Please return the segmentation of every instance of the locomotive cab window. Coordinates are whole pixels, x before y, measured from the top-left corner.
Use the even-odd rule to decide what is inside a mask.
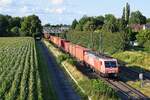
[[[105,67],[109,68],[111,67],[115,68],[113,67],[117,67],[117,66],[115,61],[105,61]]]

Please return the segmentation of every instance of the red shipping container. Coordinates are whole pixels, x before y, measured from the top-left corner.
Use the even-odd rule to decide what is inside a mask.
[[[69,52],[69,48],[70,42],[68,41],[63,41],[64,45],[64,50],[67,52]]]
[[[65,40],[63,39],[62,39],[58,42],[60,42],[60,47],[64,49],[64,47],[65,43],[64,45]]]
[[[84,52],[88,50],[88,49],[78,45],[76,45],[75,54],[75,56],[78,60],[83,61],[84,59]]]

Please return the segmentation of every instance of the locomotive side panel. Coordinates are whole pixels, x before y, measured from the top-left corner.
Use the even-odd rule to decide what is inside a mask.
[[[105,69],[101,67],[104,67],[102,66],[102,62],[94,55],[87,52],[85,52],[84,55],[84,62],[86,62],[88,64],[94,69],[99,72],[103,72],[103,70],[101,69]]]

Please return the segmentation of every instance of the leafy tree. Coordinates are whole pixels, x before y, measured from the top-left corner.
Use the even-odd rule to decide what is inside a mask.
[[[117,19],[116,24],[116,31],[122,32],[123,30],[124,32],[127,27],[126,21],[123,19]]]
[[[81,23],[83,26],[86,22],[91,20],[91,18],[85,15],[79,20],[80,25]]]
[[[120,27],[118,28],[122,29],[126,27],[128,23],[127,19],[126,18],[126,10],[124,6],[123,11],[123,12],[121,20],[119,21],[120,25]]]
[[[98,16],[94,18],[93,21],[95,26],[99,29],[101,29],[104,23],[104,17],[102,16]]]
[[[93,21],[89,21],[83,26],[83,30],[86,31],[91,31],[95,30],[95,27],[97,26],[95,26]]]
[[[76,26],[75,30],[79,31],[83,31],[83,30],[82,26],[83,27],[80,23]]]
[[[114,15],[110,14],[109,14],[105,15],[105,17],[104,23],[105,23],[103,26],[103,30],[105,30],[109,32],[116,32],[117,30],[117,25],[116,24],[117,20]]]
[[[22,19],[19,17],[16,17],[12,18],[12,20],[10,24],[12,27],[16,27],[15,26],[20,28],[21,27],[21,23]]]
[[[126,4],[125,13],[125,20],[128,24],[129,21],[130,11],[130,6],[127,2]]]
[[[128,27],[126,30],[126,33],[128,33],[129,41],[135,41],[136,39],[136,34],[137,36],[138,32],[133,32],[132,29]]]
[[[94,26],[92,30],[99,29],[101,29],[104,23],[104,17],[102,16],[92,17],[84,16],[79,20],[78,24],[77,24],[75,29],[81,31],[86,30],[86,32],[88,27],[89,27],[89,25],[90,24],[92,23],[92,25],[90,25],[91,26]],[[76,21],[72,22],[75,23],[76,23]],[[75,26],[74,24],[73,27]],[[88,31],[89,30],[90,30],[89,28]]]
[[[21,31],[22,35],[29,36],[34,36],[38,35],[42,33],[42,27],[40,19],[39,20],[38,16],[32,15],[31,16],[25,17],[24,20],[21,25]]]
[[[126,39],[127,41],[126,33],[124,32],[117,32],[111,33],[113,32],[107,32],[103,30],[101,30],[93,32],[93,36],[91,36],[91,32],[87,31],[74,31],[72,30],[68,32],[70,34],[67,34],[68,40],[72,41],[71,42],[79,44],[86,47],[91,48],[98,51],[99,50],[104,52],[105,53],[111,54],[116,52],[124,50],[126,47],[127,42]]]
[[[109,32],[105,32],[104,30],[105,34],[103,36],[103,46],[104,52],[112,54],[116,52],[121,51],[126,49],[128,43],[127,40],[127,34],[124,32],[114,32],[116,33]]]
[[[122,19],[125,20],[125,6],[123,9]]]
[[[7,36],[7,29],[9,24],[8,21],[4,15],[0,15],[0,36]]]
[[[11,30],[12,36],[19,36],[19,27],[15,26],[17,27],[13,27]]]
[[[146,49],[149,53],[150,51],[150,40],[148,40],[144,43],[145,51]]]
[[[50,27],[52,26],[48,23],[49,24],[45,24],[44,27]]]
[[[79,24],[75,27],[77,27],[77,30],[83,30],[84,25],[89,21],[91,21],[91,17],[88,17],[85,15],[79,20]]]
[[[147,18],[147,19],[146,23],[150,23],[150,18]]]
[[[71,28],[74,29],[75,29],[78,23],[79,22],[75,19],[72,23]]]
[[[15,28],[19,28],[17,29],[21,28],[21,26],[22,18],[18,17],[7,17],[7,19],[9,23],[9,25],[7,31],[8,29],[8,33],[13,33],[12,30],[12,28],[17,27]],[[10,34],[11,36],[16,34]]]
[[[149,44],[150,36],[150,30],[141,30],[137,35],[136,37],[138,42],[140,46],[145,46],[146,48],[148,44],[149,46],[148,42]]]
[[[143,14],[139,11],[134,11],[136,12],[132,12],[131,15],[130,20],[130,24],[146,24],[146,17],[142,15]]]

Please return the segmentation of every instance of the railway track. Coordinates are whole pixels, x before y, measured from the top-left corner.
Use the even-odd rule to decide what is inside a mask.
[[[80,66],[82,66],[78,64],[77,67],[78,65],[79,70],[81,71],[90,78],[98,78],[102,80],[108,84],[114,89],[116,90],[118,94],[121,98],[123,100],[150,100],[150,98],[149,98],[139,91],[125,83],[121,81],[112,80],[107,78],[105,78],[99,75],[94,72],[88,71],[89,69],[87,68],[85,72],[85,66],[83,70],[83,67],[79,67]]]
[[[98,77],[104,81],[108,84],[112,86],[111,87],[115,89],[119,95],[120,95],[121,99],[126,100],[149,100],[149,98],[137,90],[133,88],[127,84],[121,81],[116,81],[101,77],[102,76],[96,76]]]

